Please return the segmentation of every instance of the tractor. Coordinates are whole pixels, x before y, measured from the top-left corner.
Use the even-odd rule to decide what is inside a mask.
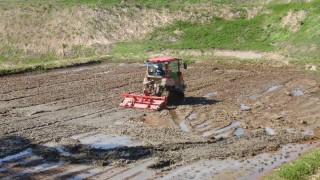
[[[183,76],[180,70],[180,66],[183,65],[184,69],[187,69],[187,64],[181,63],[181,59],[176,57],[166,57],[162,57],[152,58],[146,61],[146,74],[143,83],[144,89],[142,94],[135,94],[127,93],[122,95],[124,99],[120,106],[126,107],[146,109],[159,110],[163,108],[167,105],[168,101],[172,102],[176,100],[180,100],[183,99],[186,86],[183,79]]]

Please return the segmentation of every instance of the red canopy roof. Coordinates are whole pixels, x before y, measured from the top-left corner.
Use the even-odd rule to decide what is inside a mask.
[[[168,62],[176,60],[178,60],[181,58],[166,56],[162,56],[164,57],[158,57],[149,59],[149,61],[154,63],[159,62]]]

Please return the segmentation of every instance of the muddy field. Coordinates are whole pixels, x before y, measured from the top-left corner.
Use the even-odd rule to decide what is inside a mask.
[[[141,93],[145,67],[141,64],[104,64],[92,66],[56,70],[45,73],[9,76],[0,78],[1,87],[0,92],[0,178],[10,179],[15,178],[61,178],[80,179],[87,178],[108,179],[131,179],[161,178],[165,179],[208,178],[230,178],[247,179],[260,177],[278,165],[293,159],[305,151],[319,145],[320,115],[320,77],[319,73],[277,68],[222,65],[194,64],[183,72],[187,85],[186,97],[181,104],[169,106],[161,111],[155,111],[124,108],[118,106],[122,99],[119,94],[126,92]]]

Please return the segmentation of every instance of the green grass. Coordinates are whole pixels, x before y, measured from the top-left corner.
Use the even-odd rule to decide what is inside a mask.
[[[159,51],[167,49],[199,49],[203,51],[207,49],[223,49],[246,50],[269,51],[273,50],[274,48],[271,44],[271,40],[265,37],[264,36],[264,31],[261,26],[261,25],[265,18],[262,15],[250,20],[241,18],[234,21],[226,20],[219,18],[213,18],[209,24],[202,24],[183,21],[179,21],[166,27],[159,28],[150,34],[148,38],[143,40],[132,42],[125,42],[119,43],[113,51],[113,54],[117,54],[120,50],[122,54],[138,53],[141,54],[148,51]],[[126,47],[135,47],[137,46],[140,48],[131,48],[127,49]]]
[[[273,180],[277,179],[294,180],[307,179],[310,175],[314,174],[320,170],[320,148],[301,156],[296,160],[290,163],[284,165],[275,170],[264,179]]]
[[[213,18],[209,24],[202,24],[183,21],[178,21],[166,27],[159,28],[150,34],[148,38],[143,40],[131,42],[123,42],[118,44],[112,53],[116,55],[119,51],[122,54],[130,54],[134,53],[142,54],[149,51],[159,51],[167,49],[198,49],[202,50],[219,48],[217,49],[232,49],[251,50],[268,51],[273,50],[273,46],[270,45],[270,40],[262,37],[263,30],[260,25],[264,19],[263,15],[250,20],[242,18],[235,21],[231,21],[218,18]]]
[[[86,6],[90,8],[101,8],[106,10],[110,13],[118,9],[113,7],[124,7],[144,9],[154,9],[161,12],[165,8],[170,10],[169,14],[178,10],[197,14],[201,17],[205,16],[209,20],[204,23],[196,20],[192,21],[176,21],[170,24],[157,28],[142,39],[137,39],[127,42],[117,42],[112,45],[113,49],[109,54],[117,59],[128,61],[129,59],[138,61],[145,60],[151,54],[161,53],[168,49],[172,53],[187,49],[193,49],[203,51],[217,49],[250,50],[280,53],[288,57],[294,62],[319,62],[320,52],[320,15],[320,0],[315,0],[307,4],[301,0],[296,0],[286,4],[286,0],[274,1],[269,4],[263,4],[263,0],[162,0],[158,1],[150,0],[129,0],[125,1],[111,0],[57,0],[49,1],[32,0],[28,1],[0,1],[0,9],[7,10],[11,8],[21,9],[22,12],[36,11],[43,17],[35,18],[26,12],[20,15],[28,25],[37,27],[37,24],[42,24],[50,19],[47,14],[51,11],[56,11],[61,8],[68,8],[72,6]],[[13,37],[8,37],[6,44],[0,44],[0,63],[5,67],[10,66],[19,68],[23,66],[27,67],[42,64],[48,64],[59,61],[65,62],[68,59],[84,59],[103,55],[105,47],[76,45],[65,46],[61,45],[61,49],[68,48],[68,54],[64,55],[57,55],[49,50],[45,52],[28,52],[14,47],[14,43],[19,43],[21,39]],[[207,17],[205,13],[194,8],[198,5],[221,7],[228,5],[230,11],[240,12],[240,17],[232,20],[223,19],[215,16]],[[289,11],[298,11],[304,9],[307,13],[307,18],[301,22],[301,28],[296,32],[291,32],[288,27],[282,27],[281,22],[282,18],[287,15]],[[251,8],[257,5],[262,6],[261,12],[269,12],[260,14],[251,19],[246,19],[246,8]],[[92,27],[98,26],[99,22],[92,21]],[[33,37],[27,34],[25,38],[31,40]],[[59,34],[50,34],[50,36],[55,36],[59,37]],[[82,32],[76,31],[80,37]],[[195,5],[190,8],[190,4]],[[186,54],[186,59],[190,58]]]
[[[320,26],[319,22],[320,18],[318,15],[320,12],[319,0],[316,0],[310,3],[271,4],[263,8],[271,13],[267,14],[262,14],[251,19],[247,19],[242,16],[233,20],[227,20],[216,17],[212,17],[211,21],[205,24],[201,23],[186,21],[177,21],[164,27],[161,27],[150,33],[146,39],[130,42],[123,42],[118,44],[112,54],[117,54],[120,50],[122,54],[143,54],[149,51],[161,51],[167,49],[199,49],[203,51],[207,49],[225,49],[242,50],[271,51],[282,52],[293,60],[303,61],[306,59],[313,59],[313,61],[319,61],[320,53],[319,49],[320,45],[320,34],[319,32]],[[303,21],[300,30],[296,32],[291,32],[288,27],[282,27],[281,23],[283,17],[287,15],[289,11],[298,11],[305,10],[307,14],[307,18]],[[140,48],[131,48],[136,46]],[[129,49],[125,47],[131,47]]]
[[[125,42],[121,42],[117,44],[116,48],[110,53],[110,55],[118,59],[138,59],[136,60],[143,59],[147,59],[148,55],[147,53],[148,51],[147,46],[147,42],[141,41],[134,41],[136,42],[131,42],[129,43]]]

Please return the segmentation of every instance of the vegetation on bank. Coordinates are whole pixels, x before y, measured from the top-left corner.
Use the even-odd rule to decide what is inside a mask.
[[[292,162],[285,164],[278,168],[273,171],[272,173],[265,177],[265,179],[275,180],[279,179],[288,180],[295,180],[308,179],[310,175],[312,175],[320,172],[320,148],[308,153],[301,156],[297,159]]]
[[[67,66],[81,61],[90,60],[109,55],[120,60],[124,59],[143,60],[153,54],[162,53],[169,49],[171,53],[187,50],[199,50],[203,52],[214,49],[250,50],[262,52],[272,52],[280,54],[293,62],[314,62],[319,63],[320,51],[320,26],[319,22],[320,0],[315,0],[308,2],[301,0],[293,0],[289,3],[285,0],[275,0],[271,1],[261,0],[163,0],[159,1],[147,0],[102,0],[98,1],[88,0],[65,0],[43,1],[38,0],[22,1],[7,0],[9,1],[0,1],[0,28],[0,69],[4,72],[14,72],[41,66],[44,70],[50,67]]]
[[[142,54],[149,51],[156,51],[160,52],[167,49],[177,49],[178,51],[182,49],[199,49],[203,51],[207,49],[222,49],[245,50],[251,50],[263,52],[267,51],[271,51],[280,53],[295,61],[318,61],[320,56],[320,31],[319,33],[320,24],[316,22],[320,20],[318,16],[320,10],[319,1],[314,1],[310,3],[270,4],[259,10],[265,13],[259,14],[249,20],[244,13],[240,14],[236,19],[229,20],[218,17],[212,17],[208,23],[204,23],[185,21],[177,21],[164,27],[160,27],[149,33],[147,37],[142,40],[118,43],[115,49],[112,51],[113,55],[122,54],[120,55],[131,54]],[[301,12],[306,13],[306,17],[296,23],[299,28],[297,31],[290,30],[290,24],[295,22],[288,22],[288,24],[284,24],[283,19],[291,11],[293,15],[292,20],[295,21],[294,12]],[[243,11],[240,6],[239,11]]]

